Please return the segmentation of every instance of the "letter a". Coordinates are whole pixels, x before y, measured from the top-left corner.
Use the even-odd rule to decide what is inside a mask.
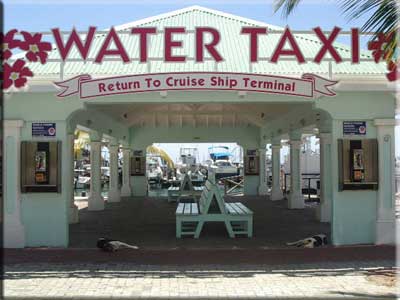
[[[113,27],[112,27],[108,34],[107,35],[105,40],[101,47],[99,52],[95,60],[96,63],[101,63],[105,55],[119,55],[123,61],[125,63],[130,61],[125,49],[120,40],[118,35]],[[112,40],[113,40],[116,47],[117,48],[112,50],[108,49],[110,45]]]
[[[281,55],[289,56],[290,55],[294,55],[299,63],[304,63],[305,61],[303,54],[302,54],[300,49],[296,42],[296,41],[289,28],[287,27],[284,32],[272,56],[271,61],[271,62],[276,63]],[[286,41],[288,41],[292,49],[290,49],[284,50],[283,48],[285,45]]]

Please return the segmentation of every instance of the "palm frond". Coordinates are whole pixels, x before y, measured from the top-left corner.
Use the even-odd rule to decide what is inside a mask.
[[[398,47],[398,31],[399,27],[398,18],[398,7],[397,0],[360,0],[356,1],[352,0],[340,0],[341,7],[346,17],[350,20],[357,19],[373,11],[372,14],[360,29],[364,31],[372,31],[376,33],[371,38],[371,40],[377,38],[379,33],[382,33],[388,36],[392,33],[390,41],[384,45],[384,52],[387,52],[386,59],[387,61],[391,61],[395,59],[396,48]]]
[[[382,33],[388,36],[392,33],[390,41],[384,46],[384,50],[387,54],[385,59],[389,62],[397,59],[395,57],[398,52],[399,40],[399,20],[398,10],[400,7],[397,0],[337,0],[345,16],[349,21],[361,18],[367,14],[371,14],[371,15],[361,28],[362,31],[372,31],[377,33],[370,38],[372,40],[378,37],[379,33]],[[281,10],[283,17],[288,17],[294,10],[300,4],[301,0],[274,0],[274,12]]]
[[[274,3],[274,11],[275,13],[281,9],[282,9],[282,16],[287,17],[294,11],[296,7],[300,4],[301,0],[275,0]]]
[[[362,27],[362,31],[363,30],[387,33],[394,30],[398,25],[397,0],[360,0],[356,1],[352,0],[340,0],[341,7],[346,17],[350,20],[359,18],[372,11],[374,12],[372,14]]]

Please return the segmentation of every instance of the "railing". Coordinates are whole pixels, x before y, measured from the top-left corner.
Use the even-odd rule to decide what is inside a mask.
[[[244,184],[244,179],[243,175],[238,175],[236,176],[224,177],[219,180],[219,181],[223,183],[224,187],[224,194],[227,195],[237,195],[243,192]]]
[[[320,185],[320,173],[302,173],[301,176],[302,182],[303,180],[307,181],[307,187],[306,189],[307,193],[304,193],[305,188],[304,190],[302,187],[302,193],[308,195],[308,200],[311,201],[311,194],[315,194],[310,192],[312,191],[311,181],[314,180],[316,181],[316,193],[318,189],[319,191]],[[290,173],[285,173],[284,176],[284,193],[287,194],[289,189],[288,188],[288,182],[287,177],[290,176]]]

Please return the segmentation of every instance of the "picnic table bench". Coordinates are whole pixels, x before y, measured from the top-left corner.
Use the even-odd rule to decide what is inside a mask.
[[[176,237],[180,238],[184,235],[191,235],[195,238],[199,238],[204,224],[206,222],[224,222],[226,228],[230,237],[233,238],[242,234],[252,237],[253,225],[253,212],[240,202],[230,203],[225,203],[217,185],[207,181],[205,185],[198,203],[179,203],[176,210]]]
[[[180,187],[172,186],[171,185],[168,189],[168,202],[177,201],[180,195]]]
[[[168,202],[180,202],[181,199],[186,199],[188,198],[193,200],[194,201],[200,196],[202,192],[204,187],[202,186],[193,186],[189,174],[185,174],[185,175],[179,187],[175,186],[172,186],[168,188]]]

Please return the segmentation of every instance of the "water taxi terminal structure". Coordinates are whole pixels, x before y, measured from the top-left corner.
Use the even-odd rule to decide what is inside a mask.
[[[91,153],[91,182],[88,210],[100,214],[105,206],[100,183],[100,153],[102,144],[108,144],[110,155],[110,187],[107,203],[130,201],[147,196],[145,161],[147,147],[155,143],[213,143],[235,142],[243,147],[245,167],[244,180],[244,195],[260,195],[266,202],[283,199],[280,178],[280,152],[282,140],[290,140],[290,191],[285,209],[300,213],[304,208],[304,198],[301,192],[300,154],[303,134],[316,134],[320,139],[321,199],[316,211],[315,220],[330,223],[332,245],[368,244],[393,244],[395,223],[394,202],[394,160],[396,95],[395,86],[387,81],[385,63],[375,63],[370,51],[359,50],[360,63],[352,62],[353,52],[349,46],[334,42],[333,46],[343,60],[339,63],[327,55],[318,63],[312,59],[300,64],[296,56],[272,63],[268,58],[251,62],[249,36],[240,34],[243,27],[267,27],[276,33],[258,35],[258,47],[271,53],[281,38],[284,28],[197,6],[183,9],[118,26],[115,30],[128,53],[140,58],[139,37],[123,34],[135,28],[157,27],[157,32],[148,36],[146,61],[132,60],[127,63],[107,56],[99,63],[93,63],[107,36],[103,33],[95,33],[85,60],[73,46],[64,62],[56,46],[49,50],[46,64],[25,61],[34,76],[28,80],[26,88],[10,90],[4,94],[4,150],[3,157],[4,203],[4,246],[8,248],[47,246],[52,247],[69,247],[70,224],[79,222],[79,211],[74,201],[73,184],[73,149],[76,129],[89,132]],[[194,28],[206,26],[216,28],[222,37],[215,47],[224,59],[216,62],[209,50],[204,52],[204,62],[196,62]],[[186,34],[173,36],[183,44],[173,49],[172,55],[187,55],[184,62],[164,61],[164,30],[169,27],[185,27]],[[314,31],[297,33],[292,31],[304,56],[314,58],[324,45]],[[266,183],[265,158],[267,146],[272,148],[272,186],[269,191]],[[122,186],[118,184],[118,151],[123,153]],[[24,56],[19,53],[10,58],[12,62]]]

